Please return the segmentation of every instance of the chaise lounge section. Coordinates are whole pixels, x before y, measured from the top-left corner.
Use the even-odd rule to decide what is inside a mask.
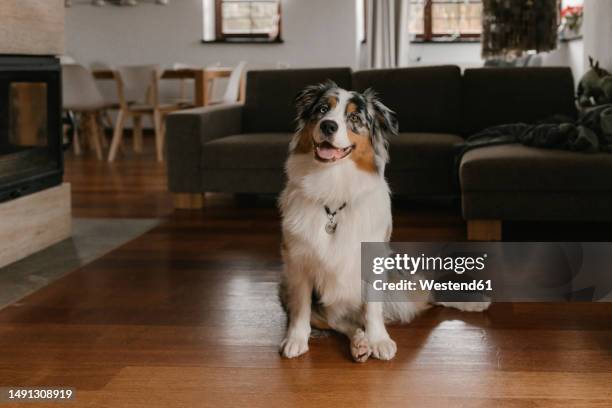
[[[529,147],[518,144],[481,147],[468,152],[461,159],[459,173],[463,216],[468,224],[468,240],[502,240],[502,221],[571,221],[612,220],[609,205],[612,194],[612,155],[603,153],[582,153]],[[464,93],[462,104],[462,115],[467,136],[490,126],[518,122],[533,123],[554,115],[560,115],[575,118],[577,114],[575,103],[573,76],[568,68],[535,68],[495,69],[467,69],[463,75]]]

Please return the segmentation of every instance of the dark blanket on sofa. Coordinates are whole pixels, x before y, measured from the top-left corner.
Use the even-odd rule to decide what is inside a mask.
[[[612,104],[599,106],[581,114],[579,120],[558,116],[553,117],[535,124],[518,123],[501,125],[488,128],[467,138],[465,143],[458,145],[456,159],[457,167],[460,163],[462,156],[468,151],[481,147],[504,144],[520,143],[527,146],[555,149],[589,153],[596,152],[605,152],[612,153]]]

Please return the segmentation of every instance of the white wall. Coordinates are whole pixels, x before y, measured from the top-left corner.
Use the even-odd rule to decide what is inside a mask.
[[[584,59],[584,43],[582,39],[577,39],[567,42],[561,42],[558,49],[551,52],[543,54],[543,65],[548,66],[569,66],[572,70],[576,85],[585,72]]]
[[[118,7],[114,6],[96,7],[89,5],[91,0],[78,0],[66,13],[66,31],[67,53],[83,65],[102,64],[111,65],[156,63],[167,67],[176,62],[201,65],[218,63],[231,66],[242,60],[248,61],[250,67],[275,67],[278,63],[295,67],[336,66],[357,66],[356,19],[356,0],[283,0],[283,44],[201,44],[203,28],[201,0],[170,0],[169,6],[159,6],[150,2],[134,7]]]
[[[612,47],[610,43],[612,39],[612,1],[608,0],[585,0],[584,23],[583,31],[584,35],[584,42],[585,66],[587,65],[588,56],[592,56],[594,59],[599,60],[602,67],[612,71]]]
[[[360,0],[283,0],[283,44],[202,44],[202,0],[171,0],[168,6],[156,6],[151,0],[137,7],[90,7],[90,0],[77,0],[72,8],[67,9],[66,18],[67,53],[85,65],[110,65],[156,63],[167,67],[177,62],[199,65],[215,64],[234,65],[245,59],[251,68],[270,68],[279,65],[295,67],[338,66],[359,67],[360,32],[362,25]],[[409,54],[411,66],[455,64],[465,68],[483,66],[479,43],[459,44],[412,44]],[[584,71],[584,53],[601,54],[612,34],[600,38],[591,34],[597,41],[591,41],[583,53],[581,41],[560,44],[560,48],[544,58],[544,65],[569,65],[578,79]],[[585,31],[585,37],[589,36],[588,30],[593,16],[612,12],[612,0],[587,0]],[[601,20],[611,27],[610,18]],[[598,5],[594,12],[589,3]]]
[[[457,65],[464,69],[468,68],[481,67],[485,64],[481,56],[481,43],[429,44],[413,43],[410,49],[410,66],[422,66],[448,64]],[[574,41],[560,43],[558,49],[551,52],[542,54],[542,66],[570,66],[577,82],[584,72],[584,63],[583,40],[576,40]]]
[[[447,64],[458,65],[463,69],[483,66],[484,62],[481,57],[481,43],[442,43],[436,44],[418,43],[414,43],[410,45],[409,57],[411,66],[443,65]]]

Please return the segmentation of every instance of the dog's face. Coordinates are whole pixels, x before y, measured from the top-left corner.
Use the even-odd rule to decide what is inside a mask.
[[[382,172],[388,159],[387,148],[387,139],[398,132],[395,114],[378,100],[373,91],[368,90],[362,94],[341,89],[334,83],[330,81],[325,83],[308,87],[299,94],[296,100],[298,115],[298,130],[291,146],[291,152],[298,154],[311,154],[314,161],[322,165],[330,166],[345,160],[353,160],[359,169],[371,172]]]

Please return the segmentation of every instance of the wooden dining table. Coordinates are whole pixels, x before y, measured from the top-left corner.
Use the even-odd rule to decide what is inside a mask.
[[[219,78],[228,78],[234,69],[230,67],[208,67],[200,69],[189,68],[183,69],[167,69],[162,72],[160,79],[194,79],[194,87],[195,105],[200,107],[209,105],[211,100],[210,90],[212,81]],[[99,69],[92,72],[94,77],[99,80],[115,80],[115,72],[111,69]],[[241,85],[240,90],[240,96],[239,100],[243,100],[243,88]]]

